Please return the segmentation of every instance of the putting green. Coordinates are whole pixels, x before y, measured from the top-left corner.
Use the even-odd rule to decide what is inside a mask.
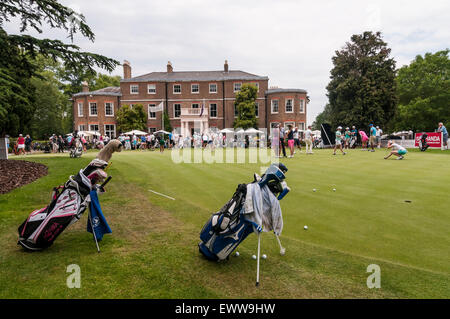
[[[428,151],[424,153],[412,151],[407,154],[405,160],[383,159],[386,151],[366,152],[351,149],[346,156],[332,156],[330,150],[317,150],[314,155],[300,154],[281,160],[289,169],[286,175],[291,191],[281,202],[285,224],[281,238],[287,254],[281,257],[276,239],[270,232],[262,235],[262,252],[268,256],[261,263],[261,286],[255,289],[256,263],[251,257],[256,252],[256,236],[252,235],[237,248],[241,255],[221,264],[209,262],[200,256],[197,247],[199,232],[211,213],[218,210],[231,197],[238,183],[250,182],[254,172],[260,173],[260,167],[269,164],[251,163],[207,164],[172,163],[171,152],[125,151],[114,155],[108,173],[114,177],[108,186],[108,192],[100,197],[103,210],[113,231],[100,244],[102,252],[98,254],[90,234],[86,232],[86,217],[66,230],[48,250],[36,253],[25,253],[16,244],[17,228],[31,211],[48,204],[52,187],[64,182],[70,174],[74,174],[94,157],[95,153],[87,153],[80,159],[70,159],[68,155],[39,155],[16,157],[46,164],[49,168],[49,175],[0,197],[0,298],[450,298],[450,190],[450,152]],[[81,289],[67,289],[67,267],[75,263],[81,268]],[[381,271],[381,288],[368,289],[367,284],[367,266],[377,264]]]

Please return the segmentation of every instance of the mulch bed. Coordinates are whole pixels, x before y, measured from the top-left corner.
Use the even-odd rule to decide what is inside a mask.
[[[32,182],[48,174],[48,170],[46,166],[42,164],[27,161],[17,160],[0,160],[0,194],[7,193],[14,189],[22,186]]]

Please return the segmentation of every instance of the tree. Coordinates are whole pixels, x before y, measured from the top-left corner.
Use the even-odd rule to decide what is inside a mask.
[[[130,105],[123,105],[117,112],[116,118],[118,131],[120,132],[124,132],[136,129],[137,130],[146,130],[147,124],[146,114],[144,108],[142,104],[135,104],[131,107]]]
[[[255,113],[256,106],[255,104],[257,96],[257,86],[250,84],[243,84],[240,91],[236,94],[235,107],[237,108],[238,114],[237,118],[233,124],[234,128],[240,128],[245,129],[252,128],[257,128],[257,121]]]
[[[168,132],[172,132],[173,130],[172,126],[171,125],[169,116],[167,112],[165,111],[164,110],[163,116],[164,116],[163,120],[164,122],[164,126],[163,130],[164,130]]]
[[[434,131],[440,121],[450,125],[450,68],[449,49],[433,53],[426,53],[424,57],[419,54],[409,66],[404,66],[399,69],[396,81],[399,100],[399,106],[397,114],[395,118],[395,130],[402,130],[427,131]]]
[[[331,115],[330,104],[326,104],[326,105],[323,111],[317,115],[315,120],[312,124],[312,129],[315,130],[320,130],[322,124],[326,123],[330,124],[331,120]]]
[[[386,126],[395,113],[397,101],[395,79],[395,60],[389,57],[391,50],[382,39],[380,32],[365,32],[360,35],[353,35],[342,50],[336,51],[332,61],[334,66],[331,72],[331,80],[327,87],[330,109],[330,124],[335,127],[339,125],[344,126],[354,125],[358,127],[368,128],[368,124],[372,123],[382,126]]]
[[[52,134],[62,135],[71,130],[71,124],[67,121],[70,111],[72,108],[67,96],[61,90],[61,83],[57,77],[57,70],[63,66],[58,62],[38,55],[34,62],[37,66],[37,75],[31,78],[31,82],[33,86],[35,94],[34,108],[35,108],[30,126],[31,136],[35,139],[46,139]]]
[[[90,41],[94,41],[94,34],[86,23],[84,16],[63,5],[59,4],[56,0],[1,0],[0,5],[0,80],[1,84],[0,95],[1,106],[0,111],[0,136],[8,132],[13,135],[29,127],[34,111],[34,89],[31,83],[31,78],[37,75],[37,70],[32,62],[38,54],[51,58],[55,61],[62,60],[66,69],[71,70],[87,70],[94,73],[94,67],[98,67],[111,72],[119,62],[98,54],[80,51],[79,47],[73,44],[66,44],[58,40],[39,39],[23,33],[30,28],[42,34],[42,25],[47,23],[50,27],[66,30],[72,42],[74,34],[79,33]],[[7,33],[3,28],[5,23],[10,22],[12,18],[20,20],[20,34],[16,35]]]

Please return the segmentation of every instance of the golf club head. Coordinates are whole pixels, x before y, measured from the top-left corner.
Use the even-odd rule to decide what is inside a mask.
[[[286,250],[284,247],[280,249],[280,255],[284,256],[286,251]]]

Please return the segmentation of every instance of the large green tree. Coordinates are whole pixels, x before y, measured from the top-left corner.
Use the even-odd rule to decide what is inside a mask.
[[[364,32],[363,34],[353,35],[350,40],[341,50],[337,51],[332,59],[333,65],[331,72],[331,80],[327,87],[330,109],[330,124],[335,127],[339,125],[344,126],[356,125],[357,127],[366,128],[370,122],[384,127],[394,115],[397,103],[395,79],[395,60],[389,57],[391,50],[383,40],[380,32]]]
[[[240,128],[245,129],[252,128],[257,128],[257,121],[255,112],[256,108],[257,88],[255,85],[249,84],[243,84],[240,91],[236,93],[235,105],[236,109],[237,107],[238,115],[236,119],[233,124],[234,128]]]
[[[433,53],[426,53],[425,56],[418,55],[409,66],[404,66],[398,70],[397,85],[397,89],[399,100],[399,106],[397,114],[395,118],[395,130],[433,131],[437,126],[438,122],[443,122],[450,126],[450,68],[449,49]]]
[[[14,135],[28,128],[33,117],[35,106],[34,88],[31,82],[31,78],[37,75],[38,70],[31,61],[39,54],[45,57],[63,61],[66,68],[70,70],[87,70],[93,73],[96,66],[111,72],[119,62],[98,54],[87,52],[82,52],[79,47],[72,43],[68,44],[58,40],[36,38],[25,33],[30,29],[42,34],[44,25],[67,31],[69,37],[73,42],[73,36],[77,33],[94,42],[94,34],[86,22],[84,16],[61,4],[54,0],[1,0],[0,5],[0,80],[1,84],[0,93],[0,135],[9,134]],[[4,29],[4,25],[12,19],[20,21],[20,34],[8,34]]]
[[[147,126],[147,122],[146,115],[144,108],[142,104],[135,104],[131,107],[130,105],[124,104],[117,112],[116,119],[117,123],[117,127],[119,132],[126,132],[132,130],[141,130],[145,131]]]

